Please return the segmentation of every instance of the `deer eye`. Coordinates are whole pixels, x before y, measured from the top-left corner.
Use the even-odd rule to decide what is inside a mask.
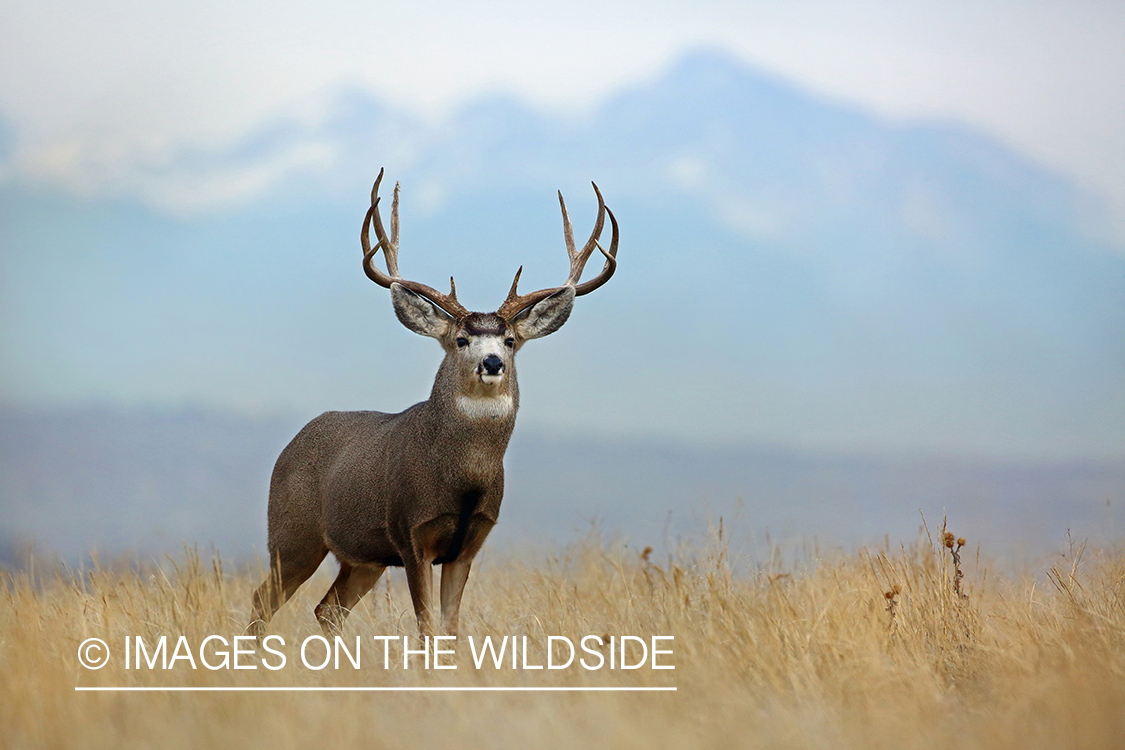
[[[460,337],[456,339],[457,347],[462,348],[468,345],[469,341],[464,337]]]
[[[504,344],[509,348],[513,348],[515,342],[514,338],[509,338],[505,339]]]

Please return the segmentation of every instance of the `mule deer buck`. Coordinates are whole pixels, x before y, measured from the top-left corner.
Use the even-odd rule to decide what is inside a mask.
[[[338,632],[352,607],[374,586],[387,566],[404,566],[420,633],[434,632],[431,610],[432,566],[441,563],[440,598],[443,629],[456,635],[461,597],[472,563],[498,517],[503,493],[503,459],[515,422],[519,401],[514,356],[525,342],[555,332],[568,320],[575,297],[588,294],[606,283],[615,271],[619,225],[594,184],[599,209],[593,231],[582,250],[576,250],[565,201],[559,196],[571,273],[562,286],[518,294],[519,268],[505,302],[493,313],[470,312],[458,302],[452,277],[448,295],[400,276],[398,266],[398,184],[394,191],[389,238],[380,217],[378,190],[383,174],[381,169],[361,231],[364,271],[371,280],[390,291],[396,316],[410,331],[437,339],[445,351],[429,399],[396,414],[366,411],[324,413],[305,426],[279,456],[271,477],[268,512],[268,544],[272,572],[255,592],[250,633],[261,636],[270,618],[332,551],[341,566],[337,578],[314,612],[326,633]],[[579,284],[585,264],[596,248],[606,259],[597,277]],[[613,226],[608,252],[599,243],[606,215]],[[372,260],[381,247],[388,272],[379,271]],[[368,234],[373,226],[378,242],[372,248]]]

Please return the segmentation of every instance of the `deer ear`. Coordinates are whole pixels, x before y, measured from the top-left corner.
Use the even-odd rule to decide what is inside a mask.
[[[405,327],[418,334],[440,339],[448,333],[452,320],[435,305],[425,298],[409,290],[397,283],[391,283],[392,300],[396,316]]]
[[[569,318],[575,297],[575,288],[568,285],[519,314],[512,322],[517,334],[524,340],[539,338],[557,331]]]

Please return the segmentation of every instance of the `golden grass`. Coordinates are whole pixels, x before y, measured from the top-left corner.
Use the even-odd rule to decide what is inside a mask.
[[[381,651],[369,636],[415,633],[402,573],[380,583],[351,616],[344,636],[365,639],[363,669],[310,671],[297,664],[296,643],[318,631],[310,610],[330,582],[322,576],[308,583],[270,625],[286,639],[289,664],[280,672],[190,669],[183,661],[172,671],[124,670],[120,655],[125,635],[186,637],[195,644],[210,634],[238,636],[246,623],[256,570],[233,575],[189,552],[174,566],[99,568],[81,574],[14,572],[0,591],[0,746],[21,747],[301,748],[330,746],[617,747],[1025,748],[1118,747],[1125,745],[1125,553],[1073,547],[1039,579],[1000,578],[968,558],[956,593],[953,546],[940,535],[910,548],[840,555],[784,570],[779,564],[735,576],[720,537],[704,548],[661,561],[597,539],[528,563],[485,555],[469,583],[462,615],[462,635],[527,635],[537,644],[548,635],[674,635],[674,671],[523,671],[474,669],[465,643],[458,643],[457,671],[383,670]],[[677,686],[675,693],[75,693],[75,685],[610,685]],[[86,671],[77,664],[78,644],[92,635],[108,642],[116,657],[101,671]]]

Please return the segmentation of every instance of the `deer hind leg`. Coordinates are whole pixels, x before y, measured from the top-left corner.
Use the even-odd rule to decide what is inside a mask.
[[[350,612],[360,600],[378,581],[386,568],[381,565],[366,565],[354,566],[341,561],[339,574],[324,598],[316,607],[314,611],[326,635],[331,636],[339,633],[342,629],[345,620]]]
[[[253,595],[253,611],[247,633],[259,638],[264,634],[266,626],[276,612],[317,569],[327,554],[327,548],[306,548],[295,550],[277,550],[271,557],[274,561],[270,573]]]

